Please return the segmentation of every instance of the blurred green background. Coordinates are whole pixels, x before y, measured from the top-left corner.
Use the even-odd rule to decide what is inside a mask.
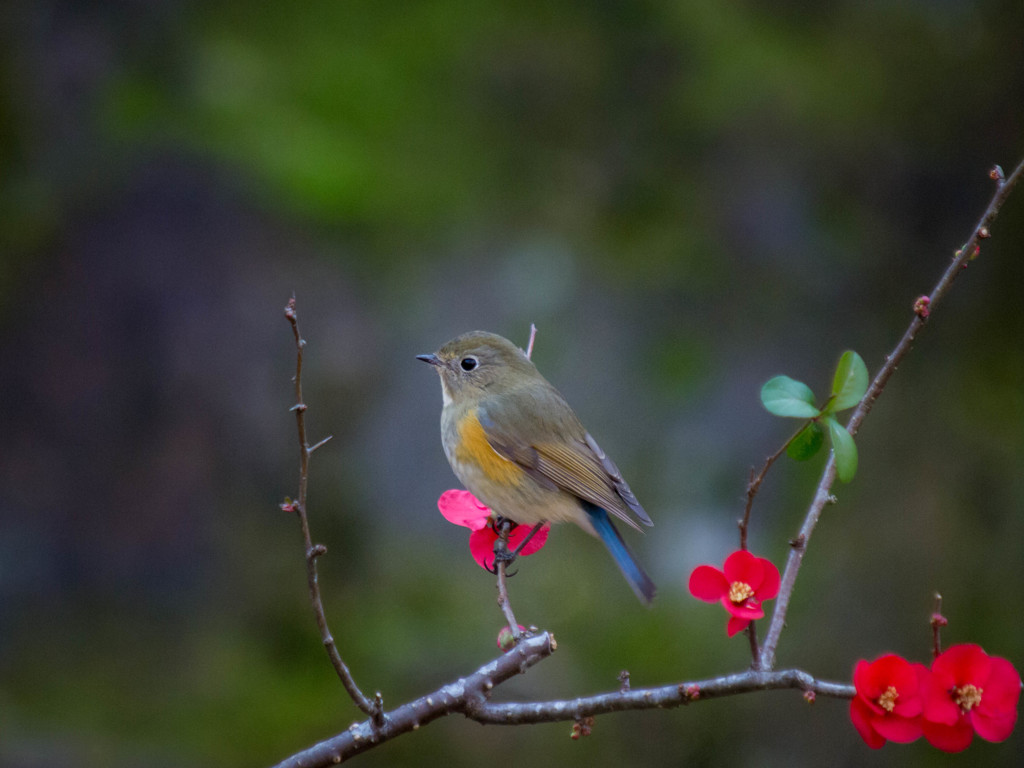
[[[11,0],[0,11],[0,298],[0,390],[4,405],[0,495],[0,764],[7,766],[266,766],[345,727],[358,716],[327,664],[308,605],[298,523],[276,505],[296,492],[298,469],[291,387],[295,351],[282,309],[294,290],[307,345],[306,392],[310,437],[335,436],[313,461],[310,506],[329,621],[358,682],[393,707],[474,669],[497,652],[493,580],[470,561],[465,532],[441,520],[435,499],[455,483],[439,445],[439,382],[414,356],[477,327],[526,343],[531,321],[540,327],[534,359],[616,461],[656,523],[653,534],[629,540],[661,589],[653,610],[641,608],[597,541],[562,527],[512,582],[519,619],[555,632],[560,652],[496,694],[501,699],[567,697],[610,690],[625,667],[638,687],[742,670],[749,658],[744,638],[725,639],[725,612],[687,596],[688,572],[735,549],[746,475],[789,436],[793,424],[768,416],[757,400],[761,383],[783,372],[824,391],[842,349],[855,348],[875,371],[989,200],[993,162],[1010,169],[1024,153],[1024,9],[1019,1],[779,2],[315,2],[296,4]],[[890,651],[927,661],[933,591],[945,595],[946,643],[972,641],[1023,666],[1024,516],[1024,189],[1020,189],[866,422],[859,438],[861,468],[812,538],[778,657],[826,679],[848,680],[855,661]],[[846,703],[782,692],[599,718],[591,737],[573,743],[569,723],[504,729],[448,718],[358,758],[365,765],[809,766],[1021,765],[1024,739],[976,744],[960,759],[919,744],[867,750],[849,723]],[[758,497],[751,533],[753,550],[782,564],[821,470],[821,461],[778,464]]]

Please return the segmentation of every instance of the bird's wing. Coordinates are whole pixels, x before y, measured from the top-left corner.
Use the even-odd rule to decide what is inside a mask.
[[[603,451],[588,431],[584,436],[584,441],[594,456],[601,464],[617,493],[626,505],[645,526],[653,526],[653,521],[639,503],[628,484],[622,476],[618,467]]]
[[[640,505],[618,469],[577,421],[560,425],[536,424],[536,412],[530,403],[507,395],[499,400],[484,401],[478,408],[477,415],[489,444],[500,456],[516,463],[543,487],[562,490],[604,508],[633,528],[640,529],[629,513],[633,512],[644,525],[652,525],[651,519]],[[534,423],[537,435],[520,435],[521,429],[514,432],[506,425]],[[522,409],[529,407],[529,416]]]

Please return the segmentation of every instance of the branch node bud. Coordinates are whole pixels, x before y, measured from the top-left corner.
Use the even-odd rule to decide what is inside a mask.
[[[682,704],[687,704],[692,701],[697,701],[700,697],[700,689],[698,685],[694,684],[679,684],[679,691],[683,698]]]
[[[930,299],[927,295],[922,295],[915,301],[913,309],[916,315],[923,319],[927,319],[930,313]]]
[[[623,670],[618,674],[618,679],[620,683],[620,692],[624,693],[630,691],[630,674],[628,670]]]
[[[578,740],[582,737],[591,735],[592,729],[595,719],[593,716],[589,716],[576,721],[573,725],[571,736],[572,740]]]

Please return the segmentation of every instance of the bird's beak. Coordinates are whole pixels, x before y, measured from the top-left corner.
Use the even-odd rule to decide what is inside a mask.
[[[416,359],[440,368],[444,365],[441,359],[435,354],[425,354],[421,355],[417,355]]]

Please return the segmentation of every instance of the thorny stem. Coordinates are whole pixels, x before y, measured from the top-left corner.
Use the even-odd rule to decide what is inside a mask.
[[[537,331],[537,328],[535,324],[531,323],[530,330],[530,334],[528,344],[526,351],[526,356],[529,360],[532,356],[532,352],[534,344]]]
[[[802,424],[800,430],[794,433],[775,453],[768,457],[759,473],[755,475],[752,467],[746,493],[747,500],[743,517],[738,523],[740,534],[740,549],[747,550],[747,537],[752,507],[754,499],[769,470],[778,458],[783,454],[804,428]]]
[[[311,447],[307,440],[304,417],[307,407],[304,402],[302,391],[302,369],[305,341],[301,336],[297,320],[295,296],[286,305],[285,315],[292,327],[296,348],[296,371],[293,379],[296,403],[291,409],[296,415],[300,453],[300,474],[298,498],[294,503],[287,503],[283,506],[296,512],[300,523],[306,554],[307,579],[311,602],[324,647],[337,674],[352,700],[372,721],[377,728],[383,725],[383,703],[380,693],[376,694],[374,701],[370,701],[357,686],[347,666],[342,659],[328,626],[318,581],[317,558],[326,552],[325,546],[312,544],[307,512],[307,494],[310,457],[314,451],[328,441],[330,437],[325,438]]]
[[[848,433],[854,435],[899,365],[909,352],[918,333],[925,324],[926,319],[949,290],[953,282],[976,255],[981,241],[990,237],[990,226],[997,216],[1001,207],[1024,172],[1023,160],[1007,178],[997,166],[990,174],[996,184],[996,190],[968,240],[958,251],[924,303],[927,310],[923,312],[920,299],[915,308],[915,313],[906,331],[875,376],[864,396],[853,412],[846,426]],[[774,666],[776,649],[785,621],[790,599],[806,547],[825,506],[834,499],[830,493],[837,471],[834,453],[829,457],[798,536],[790,550],[769,629],[761,649],[761,670],[771,670]]]
[[[930,619],[933,636],[933,658],[937,658],[941,653],[941,630],[948,622],[941,612],[942,608],[942,595],[936,591],[935,596],[934,611]]]
[[[504,520],[500,527],[499,538],[495,543],[495,547],[497,578],[498,604],[508,624],[514,642],[518,642],[521,636],[518,624],[511,607],[507,586],[507,576],[506,571],[509,559],[498,555],[504,555],[508,553],[507,544],[508,536],[511,526],[511,521]]]
[[[747,626],[746,630],[749,640],[752,658],[751,665],[751,669],[756,671],[760,669],[760,657],[756,629],[756,621],[751,621]]]

